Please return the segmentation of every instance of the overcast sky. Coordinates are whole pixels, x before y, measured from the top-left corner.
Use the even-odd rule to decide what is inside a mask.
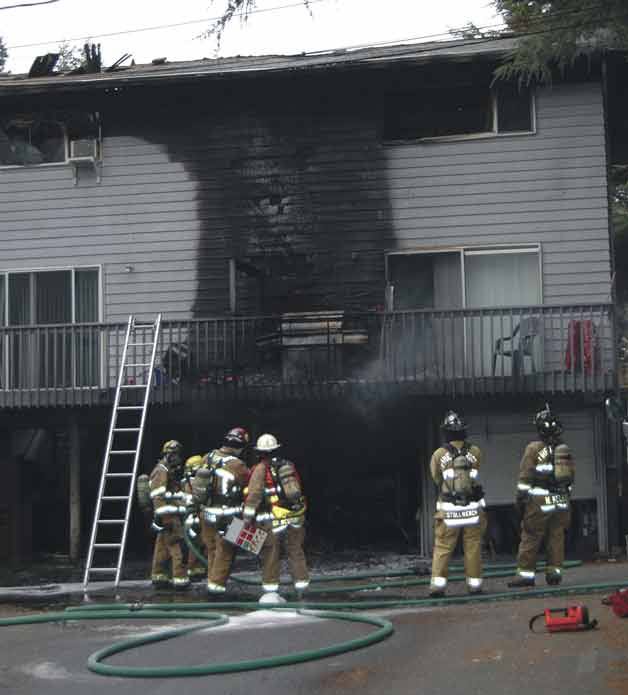
[[[88,38],[101,43],[105,65],[113,63],[124,53],[131,53],[137,63],[144,63],[160,56],[172,61],[216,57],[216,40],[197,38],[226,5],[226,0],[180,0],[176,2],[137,0],[109,0],[99,3],[88,0],[60,0],[55,4],[0,11],[0,31],[10,55],[6,68],[14,73],[27,72],[35,56],[54,51],[63,39],[79,45]],[[245,25],[236,18],[225,32],[218,55],[222,56],[306,52],[368,44],[416,39],[427,40],[430,35],[442,34],[434,39],[444,39],[449,29],[460,27],[471,21],[480,26],[495,25],[498,21],[489,0],[311,0],[311,14],[296,0],[258,0],[258,12],[251,15]],[[190,24],[111,36],[101,35],[169,24]],[[21,0],[0,0],[0,6],[14,4]]]

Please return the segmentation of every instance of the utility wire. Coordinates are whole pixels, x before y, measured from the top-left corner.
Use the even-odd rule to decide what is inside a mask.
[[[399,44],[424,41],[454,34],[466,30],[468,25],[433,34],[408,37],[396,40],[391,40],[358,44],[308,52],[308,55],[324,54],[344,50],[356,50],[363,48],[382,46],[392,46]],[[192,25],[220,20],[221,16],[153,26],[99,34],[89,34],[89,38],[98,39]],[[12,50],[85,40],[85,35],[79,37],[59,39],[33,43],[8,46],[6,50]],[[564,10],[552,13],[552,19],[585,12],[601,10],[602,6],[596,2],[587,6],[576,9]],[[249,14],[265,13],[304,6],[304,0],[295,3],[267,8],[260,8],[250,11]],[[459,42],[457,46],[475,45],[503,40],[503,34]],[[519,33],[513,36],[520,38],[547,33],[558,30],[573,28],[579,25],[567,26]],[[477,31],[497,30],[505,26],[501,23],[476,27]],[[529,25],[540,24],[546,21],[547,17],[530,18]],[[445,50],[448,46],[425,49],[431,51]],[[308,4],[324,2],[326,0],[308,0]],[[417,53],[417,48],[408,48],[408,53]],[[46,2],[56,2],[59,0],[46,0]]]
[[[60,0],[41,0],[37,2],[27,3],[22,3],[13,5],[5,6],[0,6],[0,11],[5,10],[13,9],[17,8],[30,7],[55,3]]]
[[[538,30],[515,33],[514,32],[494,35],[481,38],[475,38],[456,42],[456,47],[475,46],[502,41],[507,38],[519,39],[542,35],[564,30],[578,28],[584,24],[594,23],[596,18],[592,17],[585,22],[555,26]],[[403,46],[406,42],[431,37],[415,37],[394,41],[390,41],[373,44],[361,44],[340,49],[329,49],[308,53],[310,55],[331,53],[341,50],[355,50],[377,46],[387,45],[393,47],[397,44],[401,44],[399,53],[395,53],[395,57],[412,56],[422,53],[431,53],[450,49],[450,45],[445,43],[437,46],[432,45],[422,49],[420,43],[413,46]],[[561,12],[560,14],[581,14],[584,8]],[[586,8],[586,12],[602,9],[599,5]],[[609,15],[606,20],[614,19],[624,15]],[[538,23],[542,24],[546,18],[538,18]],[[553,17],[559,16],[558,11]],[[481,31],[484,27],[477,27]],[[531,22],[536,23],[537,19]]]
[[[436,39],[442,36],[451,36],[469,29],[469,23],[465,26],[454,28],[435,34],[413,37],[408,37],[400,39],[357,44],[334,49],[322,49],[318,51],[309,52],[308,54],[325,53],[337,50],[354,50],[365,48],[383,46],[392,46],[414,41],[421,41],[429,39]],[[600,10],[603,7],[598,3],[594,3],[577,9],[562,10],[553,12],[550,18],[562,18],[566,15]],[[475,27],[479,32],[492,31],[506,28],[503,22],[502,23]],[[487,40],[500,40],[507,37],[503,35],[495,36],[480,37],[472,40],[475,43]],[[530,18],[529,25],[541,25],[547,21],[547,17]],[[512,34],[513,36],[524,37],[528,35],[532,35],[530,31],[524,33]],[[564,27],[554,27],[550,30],[561,29]]]
[[[209,17],[181,22],[150,26],[99,34],[94,34],[88,33],[78,37],[60,39],[17,45],[7,47],[7,50],[12,50],[42,46],[52,44],[58,44],[66,42],[81,41],[85,40],[86,35],[93,39],[97,38],[102,39],[117,36],[139,33],[193,25],[196,24],[213,22],[221,19],[222,16]],[[303,0],[290,4],[252,10],[248,14],[257,14],[270,12],[304,6]],[[308,4],[314,4],[324,2],[327,0],[308,0]],[[49,2],[56,2],[59,0],[46,0]]]

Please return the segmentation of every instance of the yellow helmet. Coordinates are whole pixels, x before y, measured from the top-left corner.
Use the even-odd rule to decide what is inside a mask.
[[[183,449],[182,444],[176,440],[168,440],[163,444],[162,449],[162,455],[173,454],[181,454]]]
[[[184,464],[186,473],[195,473],[199,468],[202,464],[203,458],[201,455],[195,455],[188,457]]]

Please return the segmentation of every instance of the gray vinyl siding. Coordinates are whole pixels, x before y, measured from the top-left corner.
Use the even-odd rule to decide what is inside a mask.
[[[543,256],[543,298],[545,303],[605,302],[609,300],[610,270],[602,95],[598,84],[560,86],[540,91],[537,98],[537,135],[453,142],[390,144],[379,141],[377,106],[370,115],[362,108],[344,113],[305,113],[293,125],[289,116],[276,122],[253,113],[241,118],[210,123],[189,112],[151,125],[150,134],[137,125],[127,127],[121,115],[112,129],[104,115],[104,164],[101,184],[86,170],[80,170],[78,186],[73,185],[71,168],[63,165],[0,169],[0,237],[2,244],[0,271],[99,264],[103,266],[104,320],[121,322],[130,312],[148,316],[160,311],[173,320],[228,311],[228,258],[233,255],[250,256],[263,234],[290,244],[290,251],[310,256],[313,267],[310,291],[324,307],[369,309],[383,302],[385,251],[419,247],[541,243]],[[260,185],[276,176],[285,183],[288,220],[267,214],[261,221],[246,215]]]
[[[6,270],[99,264],[103,266],[104,319],[108,321],[124,321],[130,312],[147,315],[161,311],[174,318],[189,316],[196,292],[196,255],[198,246],[199,226],[196,208],[196,185],[180,163],[171,161],[162,147],[133,137],[105,137],[102,183],[96,183],[92,171],[80,169],[78,186],[73,185],[71,169],[66,165],[0,170],[0,203],[3,213],[0,223],[0,237],[2,241],[1,270]],[[151,178],[147,182],[144,172],[145,160],[150,162]],[[127,272],[126,266],[133,266],[133,272]]]
[[[513,244],[541,244],[543,264],[542,282],[544,303],[610,302],[610,258],[608,232],[608,206],[602,94],[598,84],[556,86],[539,90],[536,99],[537,132],[533,135],[389,145],[387,151],[393,221],[397,249]]]

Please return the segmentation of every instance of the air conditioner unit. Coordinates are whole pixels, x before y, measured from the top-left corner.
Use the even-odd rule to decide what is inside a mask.
[[[70,140],[70,154],[69,158],[70,162],[79,162],[83,161],[90,162],[94,162],[99,160],[99,144],[97,138],[81,138],[83,139]]]

